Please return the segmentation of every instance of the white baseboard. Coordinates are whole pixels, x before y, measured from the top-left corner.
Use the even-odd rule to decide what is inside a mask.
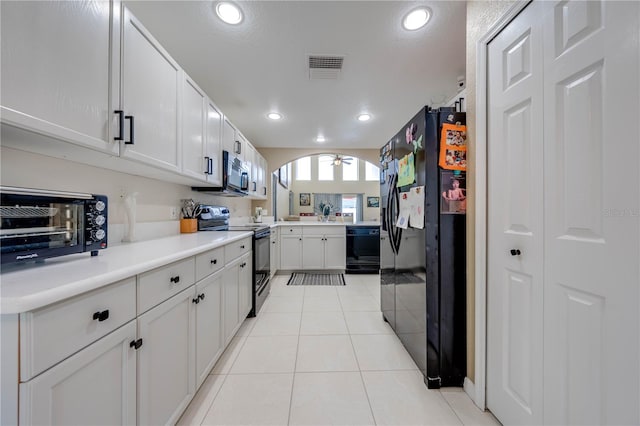
[[[463,385],[463,388],[465,392],[470,398],[477,406],[476,399],[476,395],[475,384],[467,377],[465,377]],[[479,408],[483,409],[485,408],[481,407]]]

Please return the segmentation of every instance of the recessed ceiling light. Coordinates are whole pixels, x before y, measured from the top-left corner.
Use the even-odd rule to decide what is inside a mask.
[[[325,136],[319,136],[316,138],[316,142],[321,143],[325,142],[326,141],[324,137]]]
[[[429,9],[422,7],[413,10],[406,15],[405,16],[402,22],[403,27],[407,30],[416,30],[424,26],[429,20],[431,16],[431,13]]]
[[[219,2],[216,6],[216,12],[220,19],[229,24],[235,25],[240,23],[243,17],[240,8],[234,4],[229,2]]]
[[[278,113],[274,112],[270,112],[272,113],[267,114],[267,117],[272,120],[280,120],[282,117],[282,115]]]
[[[361,114],[357,117],[359,121],[366,121],[370,120],[371,117],[370,114],[364,113],[362,114]]]

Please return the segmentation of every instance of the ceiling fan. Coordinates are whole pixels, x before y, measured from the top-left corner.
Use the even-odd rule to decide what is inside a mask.
[[[349,165],[350,165],[353,158],[349,157],[344,157],[340,155],[336,154],[331,160],[331,165],[334,166],[339,166],[343,164],[343,163]]]

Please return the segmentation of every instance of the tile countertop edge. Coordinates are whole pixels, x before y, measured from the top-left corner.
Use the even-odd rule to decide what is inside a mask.
[[[187,234],[115,246],[101,252],[99,256],[92,257],[85,253],[49,259],[47,263],[30,267],[22,267],[13,269],[0,275],[0,314],[16,314],[31,311],[105,286],[204,252],[251,236],[253,232],[239,231]],[[89,268],[99,266],[107,269],[94,274]],[[70,267],[78,268],[71,274],[67,273]],[[146,256],[144,252],[149,247],[153,247]],[[109,261],[115,264],[113,269],[109,268]]]

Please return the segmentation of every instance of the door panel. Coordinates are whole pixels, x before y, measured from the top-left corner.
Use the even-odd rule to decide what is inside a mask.
[[[541,5],[535,2],[522,11],[489,45],[489,62],[488,103],[489,107],[488,168],[488,254],[487,406],[505,424],[542,424],[542,296],[542,175],[542,37],[539,17]]]
[[[640,113],[637,94],[639,90],[639,4],[635,2],[566,1],[547,5],[543,21],[546,28],[544,42],[545,155],[544,168],[545,192],[544,205],[554,207],[545,209],[544,351],[545,369],[544,382],[545,424],[638,424],[639,378],[639,288],[640,276],[638,266],[640,233],[638,184],[640,177],[638,170],[639,133],[637,124]]]

